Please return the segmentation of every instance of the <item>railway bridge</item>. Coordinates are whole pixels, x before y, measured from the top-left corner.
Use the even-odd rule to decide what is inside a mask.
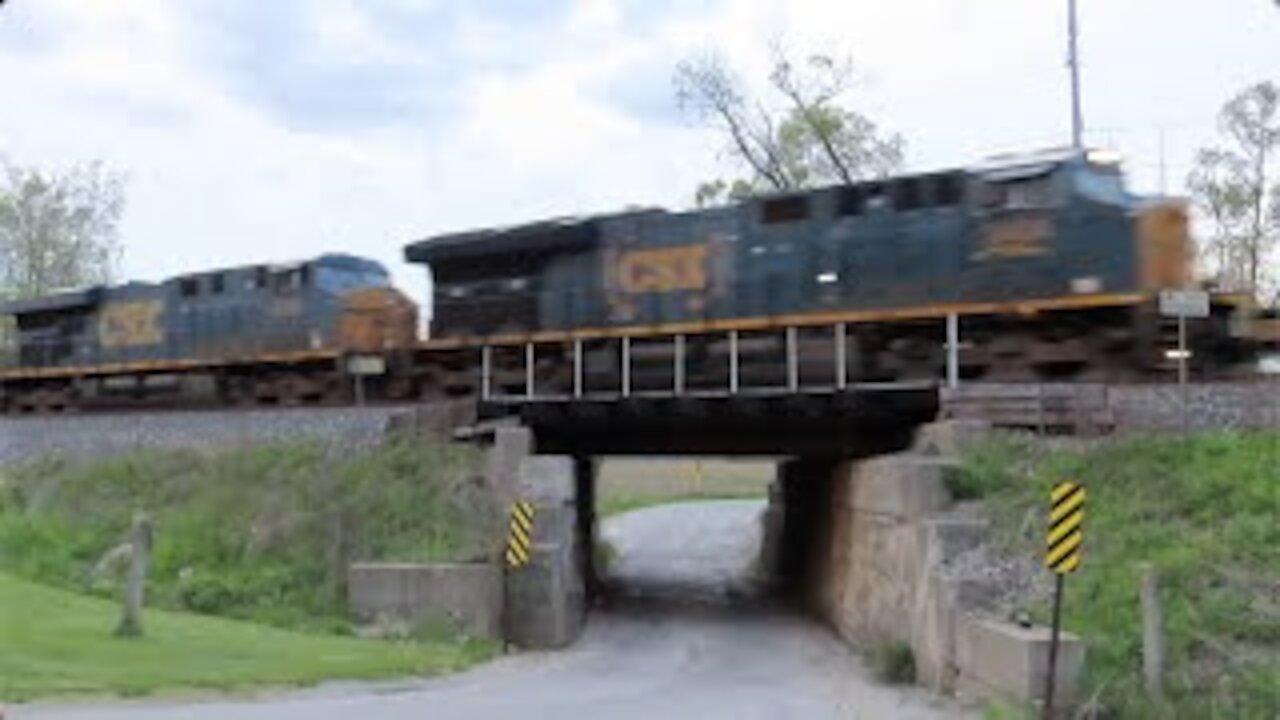
[[[764,516],[760,568],[770,586],[826,620],[855,644],[895,640],[913,647],[922,679],[940,689],[956,686],[955,644],[967,578],[944,578],[934,572],[939,564],[981,542],[981,524],[946,514],[952,505],[945,485],[953,463],[939,453],[954,449],[975,426],[967,422],[938,427],[939,393],[936,381],[853,383],[841,379],[837,357],[828,358],[826,382],[807,382],[799,354],[785,332],[782,371],[759,382],[747,381],[731,354],[718,386],[690,387],[676,351],[665,382],[637,388],[621,341],[613,386],[597,372],[591,389],[581,379],[585,367],[574,362],[568,388],[539,384],[537,351],[531,347],[524,353],[526,383],[496,383],[489,349],[483,351],[482,397],[455,405],[453,411],[431,416],[459,440],[484,446],[487,483],[510,505],[525,501],[534,507],[530,563],[504,574],[505,637],[520,647],[559,648],[574,642],[602,585],[595,568],[597,461],[610,456],[754,456],[777,460],[777,471]]]

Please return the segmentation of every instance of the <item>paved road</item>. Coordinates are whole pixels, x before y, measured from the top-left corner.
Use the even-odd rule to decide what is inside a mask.
[[[530,653],[503,658],[468,673],[438,680],[340,686],[259,699],[187,704],[134,703],[100,707],[31,707],[18,711],[15,718],[73,720],[278,720],[359,720],[561,718],[673,719],[884,718],[911,720],[973,716],[919,691],[880,686],[869,679],[865,668],[825,629],[803,619],[747,603],[715,604],[645,602],[594,614],[582,639],[572,649],[557,653]],[[692,589],[704,597],[748,592],[754,546],[762,503],[732,500],[648,509],[609,520],[602,531],[619,552],[614,572],[628,587]]]
[[[748,598],[759,593],[755,565],[763,530],[760,520],[765,507],[764,500],[724,500],[658,506],[629,512],[607,520],[601,527],[602,537],[617,553],[608,570],[609,579],[631,596],[711,600]]]

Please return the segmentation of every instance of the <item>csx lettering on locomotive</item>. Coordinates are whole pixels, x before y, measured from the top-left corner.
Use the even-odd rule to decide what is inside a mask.
[[[104,348],[116,348],[156,345],[163,343],[163,331],[160,321],[163,309],[162,301],[157,300],[112,302],[101,309],[98,325],[99,343]]]
[[[1051,222],[1045,217],[1024,217],[991,222],[983,229],[981,250],[973,256],[975,260],[983,260],[1001,258],[1022,258],[1039,256],[1049,253],[1049,241],[1051,237]]]
[[[623,253],[617,261],[616,274],[618,289],[627,294],[661,293],[680,291],[706,290],[708,282],[706,262],[710,247],[704,243],[634,250]]]

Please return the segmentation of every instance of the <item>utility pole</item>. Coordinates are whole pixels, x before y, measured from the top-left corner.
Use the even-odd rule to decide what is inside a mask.
[[[1077,11],[1077,0],[1068,0],[1068,10],[1069,54],[1068,65],[1070,69],[1071,81],[1072,116],[1072,147],[1078,150],[1083,148],[1083,121],[1081,108],[1079,70]]]
[[[1167,195],[1166,151],[1165,136],[1165,130],[1162,125],[1159,129],[1159,134],[1158,138],[1159,144],[1159,183],[1161,196]]]

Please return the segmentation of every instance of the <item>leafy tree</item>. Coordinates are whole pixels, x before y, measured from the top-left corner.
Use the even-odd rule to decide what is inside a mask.
[[[727,139],[727,153],[746,176],[730,180],[714,179],[698,186],[694,199],[700,207],[763,192],[779,191],[886,176],[902,165],[903,140],[896,134],[883,134],[872,120],[846,105],[854,77],[852,62],[817,53],[797,64],[780,48],[775,48],[769,83],[774,103],[749,95],[742,82],[719,55],[714,53],[682,61],[677,65],[674,78],[677,100],[682,111],[719,129]]]
[[[51,173],[6,163],[0,164],[0,298],[22,298],[38,296],[60,289],[106,282],[113,277],[120,253],[117,230],[124,203],[122,179],[96,162],[74,167],[64,173]]]
[[[1280,86],[1269,80],[1252,85],[1224,104],[1219,116],[1220,131],[1225,136],[1223,144],[1200,149],[1186,183],[1196,204],[1212,224],[1212,234],[1206,243],[1205,250],[1224,287],[1263,296],[1269,291],[1275,294],[1280,277],[1267,259],[1280,242],[1280,179],[1275,162],[1280,151]]]
[[[21,167],[0,160],[0,302],[39,296],[59,289],[107,282],[113,277],[119,254],[117,226],[124,205],[123,184],[119,176],[106,170],[98,163],[79,165],[61,174]],[[0,365],[12,352],[12,318],[0,317]]]

